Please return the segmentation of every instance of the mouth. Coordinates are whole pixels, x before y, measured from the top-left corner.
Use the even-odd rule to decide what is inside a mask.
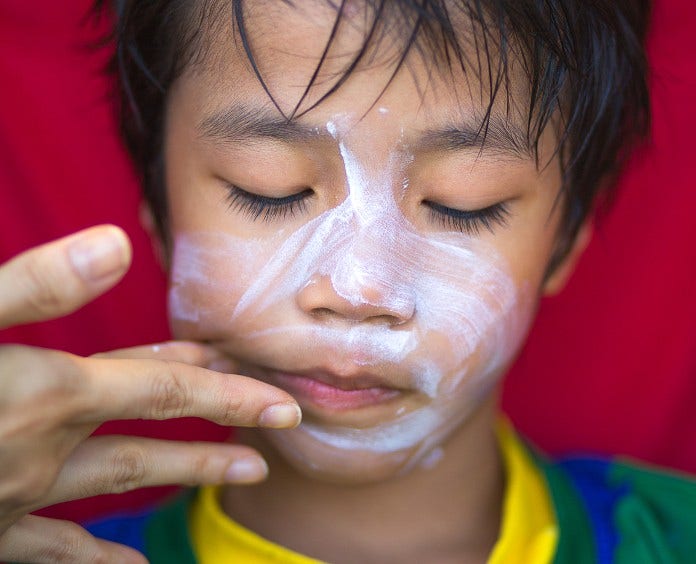
[[[303,410],[340,413],[371,408],[390,403],[405,394],[407,390],[398,388],[379,377],[364,373],[338,377],[337,373],[321,370],[315,370],[299,373],[272,370],[267,372],[267,381],[287,391],[297,400]]]

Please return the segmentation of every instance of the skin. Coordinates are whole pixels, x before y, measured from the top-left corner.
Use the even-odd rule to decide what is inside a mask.
[[[491,147],[448,150],[426,144],[423,131],[474,121],[487,97],[480,85],[461,75],[434,74],[414,55],[374,105],[391,73],[389,51],[368,68],[361,68],[336,94],[296,121],[316,135],[282,140],[256,135],[239,137],[204,134],[204,124],[221,111],[229,120],[244,107],[251,115],[279,115],[231,38],[220,36],[206,63],[180,77],[171,92],[167,115],[165,157],[172,241],[172,325],[178,337],[208,342],[250,376],[276,383],[274,371],[300,372],[311,368],[306,357],[339,358],[330,368],[350,375],[372,360],[364,350],[322,345],[322,333],[377,325],[389,332],[421,327],[417,359],[435,356],[443,335],[426,327],[427,311],[393,306],[374,277],[361,280],[362,299],[351,301],[321,268],[273,295],[270,308],[238,308],[250,287],[266,272],[277,248],[310,222],[338,208],[354,191],[347,159],[356,160],[367,178],[367,204],[375,207],[380,193],[395,194],[405,178],[409,186],[383,213],[401,239],[411,236],[421,271],[429,256],[427,245],[438,240],[475,254],[474,270],[494,266],[513,294],[505,307],[494,306],[484,287],[457,280],[461,293],[480,297],[495,320],[462,362],[443,370],[432,395],[415,385],[408,364],[380,375],[399,392],[396,398],[367,409],[331,410],[300,400],[308,425],[277,433],[242,433],[242,439],[262,451],[271,468],[270,480],[256,487],[224,489],[223,508],[235,519],[273,541],[318,558],[338,562],[485,561],[498,535],[504,475],[495,437],[496,387],[522,343],[542,293],[560,288],[579,252],[577,248],[551,277],[544,277],[558,229],[559,207],[554,205],[560,184],[559,163],[552,158],[555,136],[549,129],[541,138],[539,166],[530,154]],[[249,17],[253,45],[265,80],[280,108],[288,114],[301,97],[323,47],[335,14],[319,2],[309,14],[286,6]],[[348,448],[317,440],[308,430],[358,429],[366,436],[408,414],[428,411],[441,417],[428,436],[388,451]],[[229,182],[266,197],[282,198],[311,187],[312,196],[298,213],[255,219],[226,203]],[[473,211],[505,201],[510,212],[506,224],[463,234],[434,220],[424,202]],[[318,98],[361,39],[361,19],[358,13],[342,33],[307,104]],[[519,116],[496,105],[495,118],[515,124]],[[360,242],[371,261],[380,251],[374,239]],[[512,99],[524,99],[524,80],[512,80]],[[447,275],[447,261],[433,262],[432,268]],[[388,170],[386,186],[371,181]],[[309,335],[318,335],[319,346],[306,344]],[[276,31],[279,20],[284,22],[282,41]],[[332,124],[342,120],[338,135]]]
[[[286,392],[247,378],[208,370],[221,358],[219,352],[197,343],[171,342],[114,351],[85,358],[59,351],[16,345],[0,346],[0,561],[37,562],[145,562],[144,557],[135,550],[94,538],[77,524],[28,514],[33,511],[65,501],[157,485],[247,483],[265,478],[266,464],[255,451],[240,445],[166,441],[134,437],[104,436],[90,438],[90,434],[104,422],[117,419],[165,419],[189,416],[203,417],[226,425],[267,425],[285,428],[298,424],[298,407]],[[131,250],[125,232],[114,226],[97,226],[23,253],[0,266],[0,329],[68,314],[109,289],[120,280],[130,266]],[[288,410],[284,417],[278,406]]]

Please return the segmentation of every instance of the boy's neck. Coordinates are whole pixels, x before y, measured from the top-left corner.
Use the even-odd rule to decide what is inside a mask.
[[[262,451],[272,470],[266,483],[255,486],[225,488],[222,498],[223,508],[234,520],[272,541],[306,555],[330,562],[485,562],[497,538],[500,525],[504,484],[503,465],[495,432],[496,415],[495,400],[485,403],[442,447],[444,454],[433,468],[416,468],[407,475],[382,482],[363,486],[338,486],[310,479],[298,473],[253,433],[242,435],[243,440]]]

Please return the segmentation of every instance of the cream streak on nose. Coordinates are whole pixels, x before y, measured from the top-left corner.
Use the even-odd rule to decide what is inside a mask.
[[[394,183],[405,157],[395,152],[390,155],[385,167],[371,175],[341,139],[338,124],[331,121],[327,125],[327,130],[337,141],[344,168],[347,185],[347,195],[354,231],[333,268],[328,264],[321,270],[329,275],[336,293],[353,305],[370,304],[386,311],[392,311],[395,317],[403,321],[412,315],[415,305],[415,297],[412,287],[413,280],[404,277],[408,274],[400,269],[400,260],[394,260],[394,254],[399,254],[400,234],[404,230],[398,219],[401,215],[393,195]]]

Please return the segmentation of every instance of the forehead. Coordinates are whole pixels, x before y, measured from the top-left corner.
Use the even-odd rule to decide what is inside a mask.
[[[352,114],[362,115],[379,106],[402,112],[411,123],[415,117],[422,123],[465,122],[472,126],[492,116],[493,125],[515,124],[522,131],[528,106],[528,86],[516,58],[508,55],[504,64],[493,42],[483,41],[480,28],[460,10],[453,12],[452,21],[458,44],[448,44],[444,32],[433,29],[434,23],[417,22],[416,14],[395,8],[402,2],[384,3],[387,7],[378,13],[369,1],[355,0],[338,4],[324,0],[309,0],[299,3],[263,0],[235,4],[239,12],[231,19],[228,11],[217,12],[215,25],[207,25],[203,37],[205,55],[189,66],[180,80],[203,114],[208,115],[234,104],[278,113],[279,117],[311,116],[308,122],[322,123],[326,117],[350,109]]]

